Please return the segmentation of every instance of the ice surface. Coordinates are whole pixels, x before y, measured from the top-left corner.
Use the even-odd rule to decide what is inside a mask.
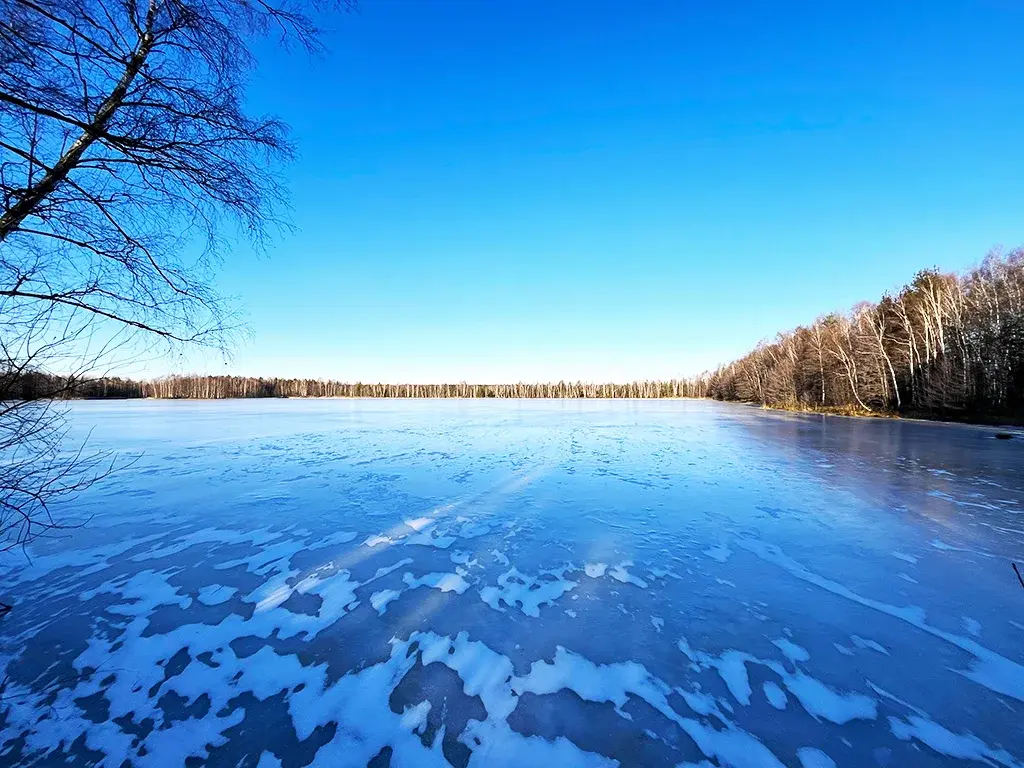
[[[93,428],[94,445],[141,457],[134,465],[53,512],[87,525],[31,546],[31,558],[0,561],[0,590],[16,607],[0,623],[0,764],[248,765],[259,768],[383,764],[395,766],[842,766],[982,764],[1018,767],[1024,748],[1024,622],[1010,560],[1024,561],[1022,447],[1013,441],[982,440],[972,427],[792,416],[715,403],[677,402],[290,401],[208,403],[76,403],[71,407],[78,436]]]

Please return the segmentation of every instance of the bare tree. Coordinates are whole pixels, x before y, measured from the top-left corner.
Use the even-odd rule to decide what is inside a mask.
[[[128,343],[199,344],[223,348],[238,328],[232,308],[211,287],[210,276],[224,245],[239,235],[260,246],[281,223],[285,193],[275,170],[293,155],[285,124],[272,116],[250,116],[243,107],[244,89],[255,63],[249,46],[258,37],[275,34],[284,43],[315,51],[319,30],[296,0],[0,0],[0,349],[0,376],[14,383],[33,373],[56,373],[63,386],[72,385],[84,367],[105,360],[99,352]],[[52,391],[31,397],[12,388],[0,392],[0,455],[12,469],[0,481],[0,505],[15,509],[27,522],[15,539],[20,543],[35,530],[32,506],[11,500],[34,498],[37,502],[82,487],[91,464],[81,455],[56,459],[63,423],[43,401],[61,393]],[[352,0],[336,0],[335,6],[349,7]]]
[[[526,383],[369,383],[316,379],[257,378],[234,376],[190,376],[176,375],[141,381],[117,377],[90,377],[77,380],[72,390],[65,387],[65,397],[106,398],[210,399],[295,397],[302,398],[334,398],[357,397],[390,398],[565,398],[584,399],[607,398],[697,398],[707,396],[710,374],[703,374],[688,379],[644,380],[621,383],[568,382]],[[57,390],[62,383],[41,381],[47,377],[35,376],[39,387]]]
[[[720,368],[706,380],[705,390],[715,398],[747,400],[778,407],[852,410],[858,412],[901,412],[947,418],[1024,422],[1024,250],[992,253],[977,267],[960,276],[931,269],[921,271],[895,295],[885,295],[878,304],[860,303],[850,313],[826,315],[809,327],[779,334],[773,343],[763,342],[741,359]]]

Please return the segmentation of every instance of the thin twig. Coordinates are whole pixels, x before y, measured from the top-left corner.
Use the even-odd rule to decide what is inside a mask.
[[[1023,588],[1024,586],[1024,577],[1022,577],[1021,573],[1016,564],[1017,563],[1011,563],[1014,570]]]

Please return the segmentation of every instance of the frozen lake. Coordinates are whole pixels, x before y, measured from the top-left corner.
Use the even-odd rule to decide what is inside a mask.
[[[739,406],[692,401],[285,401],[75,403],[75,431],[139,461],[55,513],[86,525],[32,546],[30,562],[8,555],[0,572],[0,589],[16,606],[0,625],[0,764],[271,766],[611,766],[857,766],[1020,765],[1024,758],[1024,593],[1009,563],[1024,561],[1024,439],[997,441],[992,430],[939,424],[784,415]]]

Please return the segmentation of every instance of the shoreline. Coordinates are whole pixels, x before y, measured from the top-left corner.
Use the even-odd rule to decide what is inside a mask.
[[[761,410],[798,415],[812,415],[856,419],[904,421],[918,423],[941,424],[960,426],[982,427],[998,431],[1012,431],[1015,437],[1024,437],[1024,422],[1018,423],[1011,421],[982,421],[967,419],[959,420],[938,416],[934,418],[920,415],[906,415],[894,412],[864,410],[842,406],[832,406],[824,408],[796,407],[763,404],[750,401],[722,401],[716,402],[730,402],[757,408]]]
[[[918,423],[941,424],[981,427],[999,431],[1012,431],[1014,437],[1024,438],[1024,422],[963,420],[896,413],[887,411],[868,411],[846,406],[832,406],[821,408],[762,404],[754,401],[722,400],[709,397],[677,396],[653,397],[574,397],[432,396],[381,396],[365,395],[355,396],[333,395],[327,396],[210,397],[112,397],[72,398],[50,401],[67,403],[80,402],[98,403],[103,402],[199,402],[278,401],[292,400],[299,401],[502,401],[704,401],[754,408],[765,411],[796,415],[826,416],[856,419],[905,421]]]

